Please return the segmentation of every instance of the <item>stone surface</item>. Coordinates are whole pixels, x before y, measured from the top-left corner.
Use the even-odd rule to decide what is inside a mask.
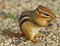
[[[13,30],[10,32],[15,32],[16,33],[17,32],[18,33],[20,29],[19,28],[18,18],[23,11],[29,10],[33,10],[37,8],[36,7],[39,5],[43,5],[51,9],[53,10],[51,11],[55,11],[54,12],[57,17],[52,23],[52,26],[50,27],[46,27],[42,28],[40,32],[45,34],[47,35],[43,38],[41,38],[41,42],[37,44],[32,43],[30,40],[26,40],[25,38],[20,38],[18,39],[9,37],[8,35],[5,35],[1,33],[3,31],[0,31],[0,46],[60,46],[60,0],[0,0],[0,30],[9,29]],[[17,18],[10,19],[12,18],[6,18],[6,16],[8,13],[16,14],[15,17]],[[17,17],[17,16],[18,16],[18,17]]]

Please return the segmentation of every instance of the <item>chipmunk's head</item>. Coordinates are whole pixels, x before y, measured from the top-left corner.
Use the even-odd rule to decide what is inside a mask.
[[[54,11],[52,11],[48,8],[44,6],[40,5],[36,8],[36,12],[35,19],[38,25],[42,26],[46,26],[50,24],[52,20],[56,18],[55,14],[52,12]]]

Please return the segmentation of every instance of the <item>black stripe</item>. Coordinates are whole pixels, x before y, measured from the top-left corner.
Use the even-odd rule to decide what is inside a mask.
[[[23,17],[28,17],[28,15],[24,15],[20,17],[19,21],[21,21],[21,19],[25,18]]]
[[[30,13],[27,11],[23,12],[22,13],[20,16],[19,21],[20,23],[21,19],[23,19],[25,17],[29,17]]]
[[[19,20],[20,21],[23,17],[28,16],[28,17],[33,15],[35,11],[35,10],[31,11],[25,11],[21,13]]]
[[[25,21],[32,21],[29,19],[30,18],[30,16],[32,17],[34,13],[34,11],[24,11],[24,12],[22,12],[22,14],[20,15],[20,18],[19,18],[19,25],[21,26]],[[23,19],[24,17],[29,17],[29,18]],[[23,20],[22,19],[23,19]],[[22,20],[22,21],[21,21]],[[20,23],[21,22],[21,23]]]
[[[21,26],[23,24],[23,22],[27,21],[27,20],[30,20],[27,18],[26,19],[23,19],[23,18],[28,17],[28,15],[21,15],[21,17],[19,18],[19,25]],[[23,20],[22,19],[23,19]],[[22,21],[21,21],[22,20]]]
[[[20,27],[24,22],[28,21],[32,21],[28,19],[24,19],[20,24]]]

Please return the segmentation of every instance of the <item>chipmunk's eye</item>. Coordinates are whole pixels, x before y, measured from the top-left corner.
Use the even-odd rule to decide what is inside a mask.
[[[46,13],[43,15],[49,16],[51,16],[47,13]]]

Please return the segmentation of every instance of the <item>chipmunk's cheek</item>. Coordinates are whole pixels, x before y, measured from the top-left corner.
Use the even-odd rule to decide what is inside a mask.
[[[50,24],[46,21],[43,21],[41,24],[41,26],[48,26]]]

